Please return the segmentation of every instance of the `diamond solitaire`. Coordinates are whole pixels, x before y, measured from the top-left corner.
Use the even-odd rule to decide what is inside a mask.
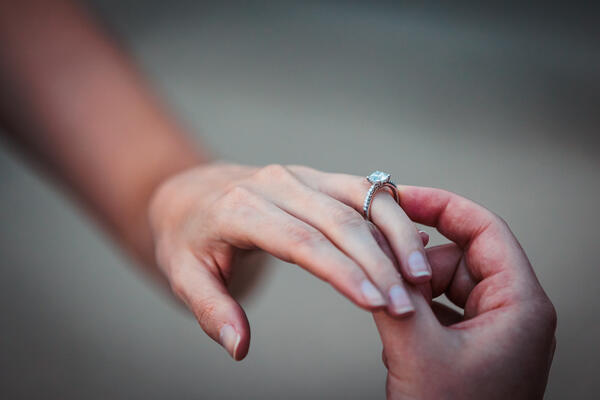
[[[381,185],[389,182],[391,177],[391,175],[387,173],[380,171],[376,171],[367,176],[367,180],[372,184],[376,184]]]
[[[376,193],[381,189],[387,189],[393,196],[395,201],[398,202],[399,200],[398,192],[395,184],[391,180],[391,175],[387,173],[380,171],[375,171],[366,177],[366,179],[371,185],[368,191],[364,200],[363,207],[363,213],[366,220],[370,220],[370,212],[371,204]]]

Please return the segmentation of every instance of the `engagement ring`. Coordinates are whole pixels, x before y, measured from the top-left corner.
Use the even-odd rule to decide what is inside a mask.
[[[385,188],[391,191],[393,195],[396,202],[400,201],[399,200],[398,191],[396,186],[391,180],[391,174],[379,171],[375,171],[366,177],[366,179],[371,185],[364,200],[363,209],[364,218],[370,221],[370,210],[372,201],[375,195],[380,189]]]

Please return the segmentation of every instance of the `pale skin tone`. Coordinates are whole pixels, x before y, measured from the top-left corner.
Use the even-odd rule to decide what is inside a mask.
[[[319,175],[302,180],[288,168],[277,165],[259,168],[210,162],[205,150],[200,149],[185,137],[184,129],[173,120],[150,92],[127,58],[112,45],[81,9],[66,1],[26,1],[0,3],[1,67],[3,89],[0,94],[2,122],[13,141],[66,185],[116,238],[154,273],[158,270],[162,278],[192,311],[206,332],[225,347],[236,360],[242,359],[248,351],[250,332],[244,313],[225,289],[236,250],[257,248],[294,263],[325,280],[356,304],[368,310],[386,308],[392,315],[409,315],[415,310],[405,288],[405,282],[421,283],[430,280],[431,271],[424,254],[423,239],[410,220],[388,193],[378,196],[374,202],[373,220],[386,234],[402,267],[399,273],[394,264],[375,243],[368,226],[359,213],[363,198],[343,203],[325,192]]]
[[[189,170],[169,180],[157,190],[151,204],[151,221],[157,246],[158,264],[168,278],[174,291],[195,314],[204,330],[216,340],[222,342],[235,359],[242,359],[248,350],[249,338],[248,322],[242,310],[229,294],[225,285],[232,272],[232,261],[237,250],[260,248],[283,260],[297,264],[330,284],[360,307],[369,310],[384,308],[390,315],[403,316],[414,313],[414,308],[398,269],[377,244],[367,223],[358,212],[362,206],[362,197],[341,200],[338,191],[340,175],[323,173],[306,167],[273,165],[257,168],[226,164],[213,164]],[[414,283],[427,282],[431,275],[424,256],[414,269],[414,258],[424,254],[423,240],[415,226],[389,194],[382,193],[373,201],[372,218],[391,244],[395,260],[401,260],[403,275]],[[369,186],[363,177],[360,184],[365,191]]]
[[[518,245],[509,235],[493,239],[516,252],[507,263],[499,263],[484,246],[479,254],[462,235],[466,221],[455,218],[439,229],[460,246],[424,250],[427,236],[416,229],[414,222],[430,224],[436,220],[410,201],[411,195],[403,195],[401,208],[386,191],[376,195],[371,212],[373,224],[366,223],[361,214],[363,197],[369,186],[362,177],[320,172],[307,167],[274,165],[259,167],[211,162],[207,151],[188,141],[184,130],[152,95],[131,63],[106,37],[83,10],[67,1],[25,1],[0,3],[0,121],[8,138],[66,186],[115,238],[184,302],[208,335],[222,345],[238,361],[249,351],[250,331],[245,313],[226,289],[239,252],[257,248],[295,264],[327,282],[356,305],[374,313],[382,337],[391,378],[387,381],[390,395],[420,397],[424,380],[436,375],[436,365],[442,366],[458,353],[450,350],[463,339],[458,333],[484,330],[480,340],[464,339],[472,351],[459,353],[487,356],[499,338],[491,333],[507,318],[532,325],[541,326],[536,308],[511,308],[507,305],[537,294],[547,301]],[[426,299],[445,291],[465,310],[466,320],[458,327],[442,328],[434,317]],[[499,366],[519,359],[528,340],[534,340],[506,329],[506,350],[496,355]],[[484,264],[512,279],[495,295],[476,288],[487,285]],[[468,249],[467,263],[457,263],[461,249]],[[405,337],[417,336],[421,338],[407,348]],[[451,384],[439,379],[439,389],[452,389]],[[476,268],[470,281],[463,275],[467,269]],[[475,366],[464,361],[465,368],[473,366],[473,380],[479,377]],[[462,378],[448,374],[447,379],[455,383]],[[399,356],[405,361],[394,365]],[[501,373],[493,380],[505,379]]]

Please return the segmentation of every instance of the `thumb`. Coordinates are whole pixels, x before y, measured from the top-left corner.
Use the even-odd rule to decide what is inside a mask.
[[[243,360],[248,351],[250,340],[250,327],[245,313],[239,304],[232,297],[225,286],[221,277],[214,274],[201,264],[191,252],[186,251],[178,257],[170,275],[170,280],[173,292],[185,303],[195,316],[203,330],[214,340],[223,346],[235,361]]]

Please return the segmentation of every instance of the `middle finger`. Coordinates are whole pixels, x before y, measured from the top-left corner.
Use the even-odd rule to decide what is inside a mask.
[[[382,190],[375,195],[371,208],[371,217],[374,224],[382,231],[389,243],[400,266],[403,276],[410,282],[414,284],[428,282],[431,278],[431,268],[425,254],[422,240],[414,224],[386,189]],[[364,198],[369,188],[365,178],[346,174],[323,173],[306,167],[292,167],[292,171],[303,181],[308,184],[312,182],[316,189],[352,207],[356,210],[362,210]]]
[[[356,262],[365,272],[381,292],[389,300],[388,307],[389,312],[396,315],[404,315],[414,311],[410,298],[399,273],[394,263],[384,252],[377,243],[370,230],[368,224],[356,210],[325,194],[307,186],[290,173],[285,179],[280,179],[279,185],[273,185],[268,182],[253,186],[254,190],[261,189],[261,194],[280,208],[288,213],[312,226],[321,232],[342,251]]]

